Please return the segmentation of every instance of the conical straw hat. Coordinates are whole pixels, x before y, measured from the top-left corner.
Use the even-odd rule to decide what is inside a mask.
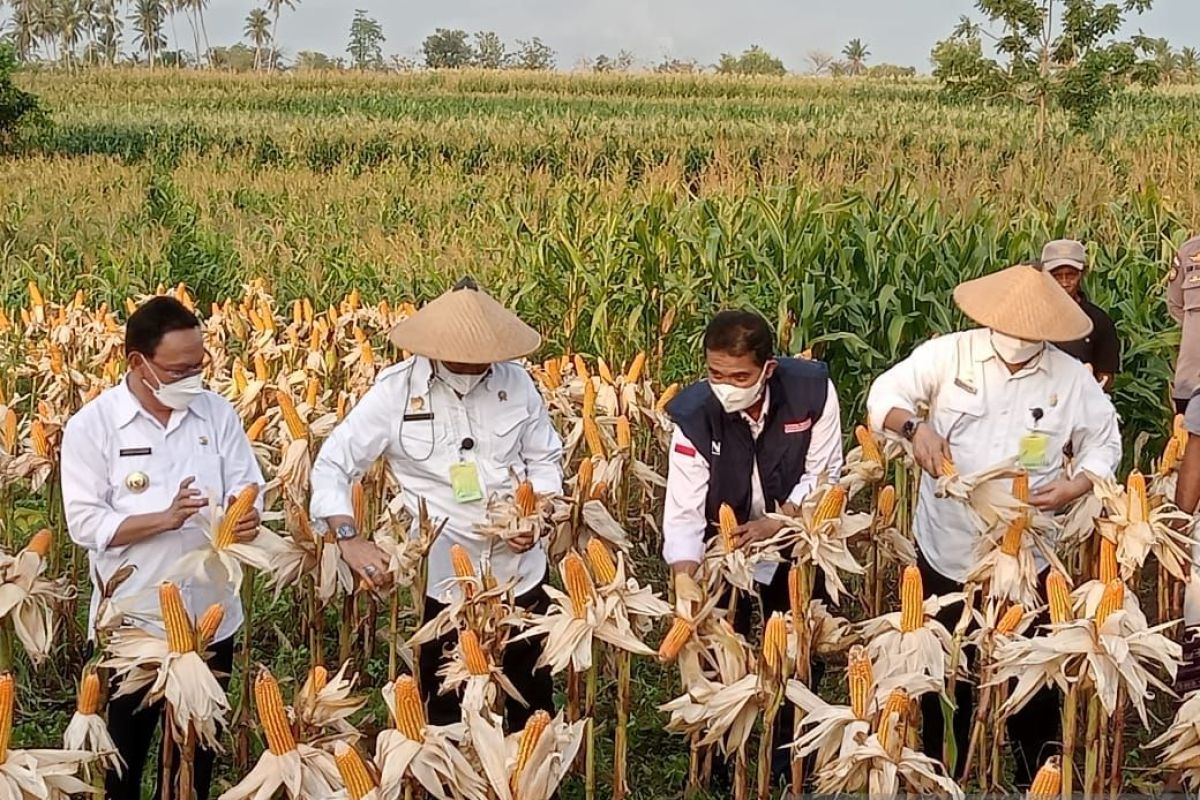
[[[1033,341],[1068,342],[1084,338],[1092,331],[1092,322],[1076,301],[1064,291],[1050,274],[1028,265],[1018,265],[960,284],[954,291],[954,299],[964,314],[981,325],[1007,335]]]
[[[465,278],[454,287],[424,306],[415,314],[397,323],[389,333],[390,340],[398,347],[414,354],[441,361],[476,364],[494,363],[520,358],[536,350],[542,341],[539,334],[478,287],[472,279]]]

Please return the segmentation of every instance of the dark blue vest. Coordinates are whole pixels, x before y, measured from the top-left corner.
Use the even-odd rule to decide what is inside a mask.
[[[768,382],[769,398],[764,428],[756,441],[740,413],[726,413],[706,382],[695,383],[684,390],[666,407],[669,416],[696,448],[698,457],[706,458],[711,468],[706,502],[707,538],[715,534],[720,505],[728,502],[741,522],[749,518],[752,495],[751,482],[754,464],[757,460],[767,512],[773,512],[784,502],[804,474],[813,426],[824,411],[828,390],[828,368],[823,362],[783,357]]]

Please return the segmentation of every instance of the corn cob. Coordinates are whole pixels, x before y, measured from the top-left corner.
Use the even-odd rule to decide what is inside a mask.
[[[171,582],[159,583],[159,600],[161,613],[166,633],[169,650],[174,653],[186,653],[195,651],[195,636],[191,621],[185,609],[179,587]]]
[[[469,628],[460,632],[459,639],[466,667],[471,675],[488,675],[490,671],[488,659],[481,646],[477,634]]]
[[[1001,546],[1001,551],[1006,555],[1014,557],[1019,554],[1022,537],[1028,523],[1028,515],[1022,512],[1013,520],[1008,525],[1002,539]]]
[[[27,286],[31,308],[37,308],[43,306],[45,302],[44,298],[36,282],[32,281],[28,281]]]
[[[629,451],[632,445],[632,434],[630,422],[627,416],[622,414],[616,419],[616,436],[618,448],[623,451]]]
[[[44,559],[48,553],[53,542],[53,534],[49,529],[43,528],[33,535],[25,547],[25,551],[33,553]]]
[[[260,441],[269,421],[267,415],[263,414],[257,417],[252,423],[247,430],[247,437],[252,442],[256,442]]]
[[[304,438],[307,432],[305,424],[300,416],[290,395],[286,390],[278,390],[275,394],[282,418],[292,439],[296,440]]]
[[[34,418],[31,424],[30,436],[33,451],[36,456],[46,459],[50,458],[50,447],[49,438],[44,424],[40,418]]]
[[[1125,588],[1124,583],[1119,579],[1115,579],[1106,584],[1104,591],[1095,613],[1095,622],[1096,628],[1100,628],[1111,614],[1123,607]]]
[[[203,650],[212,642],[223,620],[224,614],[224,607],[218,603],[213,603],[198,620],[196,626],[197,649]]]
[[[374,780],[361,756],[354,747],[343,744],[338,750],[335,756],[336,765],[347,790],[348,800],[361,800],[377,788]]]
[[[1116,556],[1117,548],[1116,544],[1108,536],[1100,536],[1098,576],[1099,580],[1106,585],[1113,580],[1119,577],[1119,570]]]
[[[255,353],[253,363],[256,380],[263,383],[267,382],[269,378],[269,374],[265,359],[262,353]]]
[[[398,678],[394,687],[394,700],[396,723],[396,728],[407,738],[416,742],[423,742],[425,738],[426,717],[424,707],[415,681],[410,675],[405,675]]]
[[[598,374],[603,382],[611,386],[615,384],[615,379],[606,361],[602,358],[598,358],[597,363]]]
[[[348,308],[352,311],[358,310],[361,304],[361,296],[358,289],[355,286],[351,291],[346,300]]]
[[[373,366],[375,361],[374,353],[369,341],[364,340],[360,345],[360,362],[365,365],[369,366]]]
[[[794,625],[799,625],[804,618],[806,609],[802,593],[803,588],[802,583],[804,576],[802,569],[797,566],[793,566],[789,569],[788,578],[788,587],[789,607]]]
[[[231,370],[232,381],[236,395],[239,396],[243,394],[248,387],[248,377],[240,358],[235,360]]]
[[[6,763],[7,759],[13,724],[14,694],[14,679],[11,673],[6,672],[0,675],[0,764]]]
[[[944,456],[941,466],[942,475],[945,477],[953,477],[958,475],[958,471],[952,459]]]
[[[537,510],[537,497],[532,483],[526,480],[519,483],[515,492],[515,504],[521,517],[529,517],[534,515]]]
[[[521,735],[518,750],[517,758],[510,781],[510,787],[516,797],[515,788],[518,784],[521,776],[528,764],[536,747],[551,721],[549,714],[543,710],[537,710],[529,719]]]
[[[814,516],[814,527],[839,519],[844,511],[847,498],[847,493],[845,488],[838,483],[828,488],[817,507]]]
[[[722,503],[719,509],[718,522],[719,531],[727,553],[732,553],[736,548],[736,541],[734,537],[734,533],[738,527],[737,518],[732,508],[727,503]]]
[[[899,720],[902,725],[907,721],[910,705],[910,699],[907,691],[902,688],[896,688],[889,695],[880,713],[877,728],[879,741],[882,747],[887,751],[890,737],[893,732],[893,725],[890,721],[893,715]],[[898,740],[903,744],[904,738],[902,733]]]
[[[310,673],[310,680],[315,692],[319,693],[325,688],[328,683],[328,671],[324,666],[318,665],[314,665]]]
[[[1,307],[0,310],[0,332],[7,332],[11,327],[11,322],[7,315]]]
[[[3,444],[4,450],[7,454],[12,455],[16,453],[17,439],[17,418],[15,410],[10,407],[5,409],[3,431]]]
[[[594,473],[594,466],[591,458],[584,458],[579,464],[576,475],[577,483],[577,491],[580,497],[588,497],[592,484]]]
[[[278,682],[268,670],[264,668],[259,671],[254,683],[255,706],[270,752],[277,756],[282,756],[297,749],[296,742],[287,716]]]
[[[775,611],[769,619],[765,627],[762,650],[762,659],[770,674],[777,676],[782,675],[786,664],[787,646],[787,631],[785,619],[781,613]]]
[[[1172,473],[1178,464],[1181,455],[1180,444],[1179,440],[1172,436],[1167,442],[1159,467],[1158,474],[1164,477]]]
[[[546,388],[553,391],[561,387],[562,383],[562,377],[558,359],[551,358],[546,360],[543,364],[543,370]]]
[[[455,574],[458,578],[471,578],[476,577],[475,569],[472,561],[466,550],[460,545],[456,543],[451,546],[450,555]]]
[[[257,332],[263,331],[265,327],[263,321],[255,309],[251,307],[246,309],[247,315],[251,324],[252,329]]]
[[[336,408],[336,417],[338,421],[343,420],[346,414],[348,397],[345,392],[341,392],[339,395]]]
[[[301,300],[298,299],[293,301],[292,306],[292,324],[295,326],[300,326],[303,322],[303,306]]]
[[[604,458],[606,453],[600,433],[598,425],[594,417],[586,415],[583,419],[583,431],[585,440],[589,449],[590,454],[596,457]]]
[[[573,363],[577,376],[586,384],[590,383],[590,375],[585,361],[580,354],[575,354],[573,357]]]
[[[351,497],[352,503],[352,512],[357,530],[364,530],[366,525],[366,501],[365,488],[361,480],[356,480],[352,485]]]
[[[319,399],[320,387],[320,380],[315,376],[311,376],[306,385],[305,402],[310,410],[315,408]]]
[[[882,453],[872,433],[866,426],[859,425],[854,429],[855,437],[861,449],[863,461],[883,465],[883,460]]]
[[[1020,471],[1013,479],[1012,484],[1012,493],[1015,499],[1023,503],[1028,503],[1029,499],[1029,478],[1028,473],[1024,471]]]
[[[1061,572],[1054,569],[1047,578],[1047,591],[1051,623],[1059,624],[1075,620],[1070,599],[1066,578]]]
[[[1146,523],[1149,519],[1149,510],[1146,483],[1144,475],[1136,469],[1129,474],[1127,482],[1128,508],[1129,523]]]
[[[594,485],[590,494],[590,500],[602,500],[606,493],[609,485],[604,481],[600,481]]]
[[[585,418],[595,416],[595,410],[597,393],[594,384],[588,379],[584,384],[583,391],[582,414]]]
[[[1183,451],[1186,447],[1189,435],[1185,426],[1185,415],[1178,414],[1174,417],[1172,431],[1172,437],[1179,442],[1179,448],[1180,456],[1182,456]]]
[[[894,486],[890,485],[883,486],[878,495],[877,507],[878,519],[888,523],[891,520],[895,511],[896,503],[896,494]]]
[[[101,705],[101,698],[99,677],[94,670],[87,669],[82,677],[77,696],[77,712],[84,715],[94,715],[99,713]]]
[[[52,343],[49,347],[50,367],[51,373],[55,375],[61,375],[64,368],[63,357],[61,349]]]
[[[658,660],[662,663],[669,663],[676,658],[684,645],[691,636],[693,628],[684,618],[675,617],[671,627],[662,642],[658,651]]]
[[[872,665],[865,648],[861,645],[853,645],[849,651],[847,675],[852,712],[857,719],[866,719],[870,701],[874,689],[873,670]]]
[[[923,584],[919,569],[915,566],[911,565],[904,568],[901,587],[901,631],[905,633],[914,631],[921,627],[923,622]]]
[[[665,411],[667,405],[677,396],[681,389],[679,383],[672,383],[667,387],[659,397],[655,404],[655,411],[661,414]]]
[[[589,540],[586,550],[591,568],[598,582],[606,586],[616,581],[616,565],[606,545],[598,537],[594,536]]]
[[[996,633],[1003,634],[1009,634],[1015,631],[1024,614],[1024,608],[1019,602],[1009,607],[1008,609],[998,622],[995,629]]]
[[[576,552],[571,552],[563,560],[563,577],[574,615],[578,619],[586,618],[587,606],[592,598],[593,590],[592,583],[581,557]]]
[[[259,494],[259,487],[255,482],[247,485],[236,495],[234,502],[227,508],[219,526],[216,541],[216,549],[223,549],[234,543],[236,530],[240,522],[253,508]]]
[[[1060,795],[1062,777],[1059,756],[1054,756],[1047,760],[1045,764],[1040,768],[1036,774],[1027,796],[1031,800],[1049,800]]]
[[[625,384],[635,384],[639,382],[642,376],[647,357],[645,351],[640,351],[634,358],[626,372],[625,379]]]

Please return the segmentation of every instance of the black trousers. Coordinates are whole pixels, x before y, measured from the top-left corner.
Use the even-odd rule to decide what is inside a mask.
[[[160,702],[140,709],[145,691],[110,700],[107,711],[109,732],[126,766],[120,778],[111,770],[106,773],[106,797],[110,800],[138,800],[141,796],[141,787],[144,770],[154,734],[163,718],[164,703]],[[232,670],[236,636],[210,645],[212,653],[209,664],[223,688],[227,690]],[[194,786],[197,799],[204,800],[208,799],[216,752],[197,747],[194,763]],[[160,744],[156,773],[154,797],[159,797],[160,791],[158,785],[162,752]],[[181,756],[177,747],[172,764],[177,768]],[[170,780],[175,781],[174,768]],[[110,689],[115,694],[116,685]]]
[[[1035,694],[1022,710],[1010,716],[1007,722],[1007,732],[1015,764],[1014,783],[1018,789],[1028,789],[1041,763],[1059,750],[1061,719],[1061,694],[1055,687],[1047,687]],[[975,704],[974,685],[960,680],[955,686],[953,730],[959,756],[956,773],[961,773],[969,744]],[[944,741],[943,718],[939,697],[935,694],[922,695],[922,741],[925,755],[941,760]],[[938,572],[918,553],[918,566],[922,576],[925,597],[960,592],[963,586]],[[936,617],[951,633],[961,617],[963,605],[959,602],[943,608]],[[968,668],[975,660],[974,647],[966,647],[963,654]],[[1035,626],[1050,623],[1047,609],[1034,622]],[[1045,597],[1046,570],[1039,578],[1041,596]]]
[[[505,715],[510,731],[520,731],[534,712],[540,709],[554,715],[553,681],[549,668],[533,669],[543,649],[543,639],[508,642],[504,650],[503,671],[529,705],[525,706],[512,698],[506,696]],[[455,724],[461,721],[461,695],[457,693],[440,694],[440,680],[437,675],[445,653],[457,644],[457,631],[452,632],[419,648],[420,683],[430,724],[437,725]],[[545,614],[549,607],[550,601],[541,584],[536,588],[516,598],[517,605],[536,614]],[[424,621],[429,622],[444,609],[445,605],[431,598],[425,597]]]

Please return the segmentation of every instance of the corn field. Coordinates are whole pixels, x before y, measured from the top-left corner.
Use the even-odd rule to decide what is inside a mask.
[[[1176,620],[1188,549],[1173,529],[1172,483],[1181,440],[1165,404],[1177,337],[1162,300],[1167,259],[1196,218],[1200,95],[1185,90],[1128,95],[1084,137],[1057,120],[1051,142],[1038,145],[1023,109],[948,105],[927,85],[687,78],[478,75],[258,77],[100,72],[21,76],[49,108],[52,122],[1,165],[0,520],[0,582],[13,597],[0,629],[0,766],[33,763],[64,792],[112,767],[96,730],[49,756],[59,731],[98,719],[96,663],[118,673],[147,667],[121,660],[130,633],[106,630],[109,654],[86,655],[86,557],[66,539],[56,479],[60,429],[72,412],[123,375],[121,318],[144,296],[170,291],[200,311],[212,355],[207,382],[238,407],[267,477],[268,528],[251,554],[228,548],[213,518],[213,557],[242,562],[248,620],[227,705],[203,720],[175,714],[178,742],[218,741],[228,750],[217,783],[222,790],[297,750],[313,765],[305,780],[355,796],[413,797],[430,788],[393,759],[411,752],[464,797],[544,799],[560,780],[566,797],[680,797],[728,754],[736,797],[769,796],[770,728],[783,703],[797,706],[796,753],[816,753],[812,776],[797,756],[791,782],[857,792],[885,771],[902,791],[947,793],[1006,785],[1002,719],[1020,704],[1005,680],[1042,655],[1046,679],[1069,682],[1063,755],[1038,773],[1037,796],[1158,786],[1167,767],[1195,771],[1188,722],[1200,709],[1146,696],[1155,679],[1169,683],[1179,649],[1155,623]],[[926,337],[963,326],[948,297],[959,280],[1035,256],[1047,238],[1086,239],[1094,261],[1087,292],[1116,319],[1127,362],[1114,391],[1130,453],[1127,479],[1100,487],[1075,511],[1045,597],[1028,593],[1029,556],[1050,524],[1030,512],[1019,473],[991,477],[1012,488],[969,589],[982,600],[983,626],[948,630],[923,610],[909,542],[914,468],[900,445],[858,430],[842,482],[821,488],[775,539],[745,553],[718,536],[697,579],[669,588],[657,556],[670,396],[699,372],[699,334],[717,308],[754,306],[774,322],[782,351],[811,351],[830,364],[850,431],[861,418],[868,381]],[[323,438],[397,354],[383,343],[388,326],[468,272],[545,334],[545,349],[530,366],[567,444],[567,487],[546,530],[560,593],[549,615],[522,624],[550,640],[585,629],[590,660],[555,653],[563,716],[536,717],[510,740],[481,711],[464,741],[425,723],[408,672],[418,628],[423,553],[438,524],[425,518],[412,541],[387,474],[373,469],[355,494],[361,526],[389,548],[400,590],[381,598],[357,587],[306,518],[307,470]],[[475,592],[447,624],[464,627],[451,676],[495,704],[510,600],[468,562],[458,572]],[[984,653],[978,733],[939,760],[918,753],[915,699],[954,680],[965,643]],[[755,564],[781,556],[792,562],[790,612],[764,621],[749,642],[733,634],[714,600],[730,587],[745,592]],[[168,583],[161,593],[169,638],[154,645],[204,676],[203,650],[220,620],[180,618]],[[496,534],[532,522],[517,486],[497,509]],[[836,606],[811,599],[817,566],[843,584]],[[804,687],[813,655],[831,664],[818,697]],[[955,496],[971,496],[974,476],[953,476]],[[1033,626],[1034,611],[1048,604],[1053,626]],[[858,747],[827,747],[858,730]]]

